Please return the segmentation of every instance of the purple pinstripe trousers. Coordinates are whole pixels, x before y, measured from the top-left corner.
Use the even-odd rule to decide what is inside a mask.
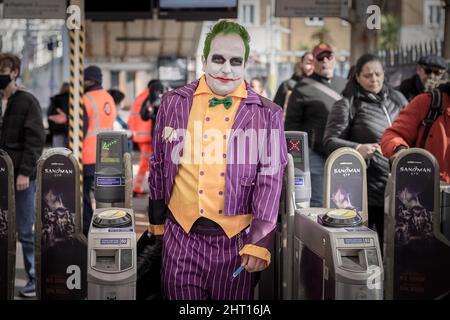
[[[238,253],[239,249],[238,236],[229,239],[224,233],[218,234],[209,234],[192,231],[187,235],[180,226],[167,218],[165,225],[165,231],[163,239],[163,255],[161,275],[163,296],[168,300],[249,300],[253,299],[255,280],[255,273],[250,273],[244,270],[235,279],[231,279],[234,271],[240,266],[241,258]],[[245,240],[245,232],[241,232],[242,244]]]

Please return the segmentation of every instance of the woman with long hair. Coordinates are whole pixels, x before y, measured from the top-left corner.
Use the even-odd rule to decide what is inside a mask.
[[[391,126],[393,122],[407,102],[403,95],[389,86],[384,80],[384,71],[381,61],[376,55],[366,54],[359,58],[355,66],[354,73],[349,80],[342,94],[344,98],[336,102],[329,115],[323,141],[325,149],[329,154],[340,147],[350,147],[356,149],[367,162],[368,200],[369,227],[376,230],[379,235],[381,245],[383,241],[384,215],[384,192],[389,172],[389,160],[383,156],[379,143],[385,129]]]

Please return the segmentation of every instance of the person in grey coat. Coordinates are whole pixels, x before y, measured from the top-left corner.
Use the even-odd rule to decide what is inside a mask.
[[[406,98],[398,91],[391,88],[384,80],[384,72],[382,64],[378,57],[370,54],[365,54],[358,59],[355,68],[355,73],[349,80],[343,92],[344,98],[335,103],[328,118],[323,140],[325,150],[328,154],[341,147],[348,147],[356,149],[367,162],[369,226],[378,232],[381,244],[383,240],[384,216],[384,191],[389,171],[389,161],[382,154],[379,142],[384,130],[389,127],[407,103]]]

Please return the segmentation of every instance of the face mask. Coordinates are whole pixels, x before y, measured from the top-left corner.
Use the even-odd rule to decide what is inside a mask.
[[[7,75],[0,75],[0,90],[4,90],[9,84],[12,80],[9,74],[5,74]]]

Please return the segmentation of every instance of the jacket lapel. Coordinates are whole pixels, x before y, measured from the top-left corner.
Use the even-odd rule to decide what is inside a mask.
[[[174,126],[178,129],[187,129],[188,121],[193,99],[193,96],[197,87],[198,87],[199,81],[200,80],[196,80],[182,87],[175,90],[175,92],[178,96],[182,96],[177,100],[177,104],[175,107],[174,113],[176,114]]]
[[[236,114],[234,122],[232,127],[233,137],[236,130],[240,129],[244,129],[249,122],[250,122],[257,112],[257,107],[262,107],[261,101],[259,97],[250,87],[246,82],[247,90],[247,98],[242,100],[238,110]]]

